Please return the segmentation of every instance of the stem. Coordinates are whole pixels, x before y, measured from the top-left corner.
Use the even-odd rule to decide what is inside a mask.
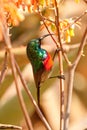
[[[18,73],[20,77],[20,79],[23,85],[25,90],[32,102],[34,106],[37,113],[44,124],[48,130],[52,130],[49,125],[41,111],[38,106],[32,95],[29,90],[25,82],[25,80],[24,80],[22,75],[21,74],[20,68],[19,67],[16,62],[15,60],[15,65]]]
[[[28,127],[28,129],[33,130],[33,128],[30,117],[29,118],[28,114],[24,101],[20,90],[20,86],[18,85],[17,78],[15,77],[17,77],[15,68],[14,57],[12,53],[10,52],[12,51],[9,51],[9,55],[11,64],[12,72],[14,77],[16,88],[17,93],[21,107],[24,114],[25,119]]]
[[[73,64],[75,64],[75,68],[76,67],[80,59],[83,52],[83,49],[86,43],[87,37],[87,27],[86,27],[82,40],[78,51],[77,56]]]
[[[1,18],[2,23],[1,24],[3,35],[5,40],[5,44],[7,48],[7,50],[9,54],[11,64],[13,76],[14,76],[16,87],[17,93],[20,103],[22,110],[24,114],[27,125],[29,130],[33,130],[32,124],[29,116],[28,115],[25,105],[23,99],[22,95],[20,91],[16,76],[16,69],[17,71],[18,72],[22,83],[26,91],[33,103],[33,105],[34,105],[37,112],[43,122],[48,130],[52,130],[49,125],[45,118],[41,112],[39,108],[36,103],[27,87],[23,78],[20,71],[19,67],[16,63],[15,58],[14,60],[14,56],[11,50],[12,49],[11,44],[9,36],[8,38],[7,29],[6,22],[3,16],[3,12],[5,11],[1,11],[1,16],[2,20]]]
[[[70,111],[72,98],[73,87],[74,77],[74,70],[75,72],[74,67],[75,66],[71,67],[70,68],[68,74],[69,80],[68,78],[67,92],[67,96],[66,107],[65,112],[64,125],[64,130],[68,130],[69,122]]]
[[[86,4],[87,4],[87,0],[83,0]]]
[[[44,19],[42,20],[48,21],[55,24],[55,22],[54,21],[47,18],[42,15],[41,16],[41,12],[40,15],[41,19]]]
[[[4,60],[3,67],[1,71],[0,78],[0,83],[1,83],[5,76],[5,72],[7,68],[7,52],[5,52],[5,56]]]
[[[67,97],[66,108],[65,113],[64,126],[64,130],[67,130],[69,126],[69,118],[71,105],[72,97],[73,88],[74,76],[75,70],[80,60],[81,56],[83,52],[83,49],[86,43],[87,35],[87,27],[86,27],[82,40],[80,46],[75,60],[71,67],[69,69],[69,77],[68,82],[67,93]]]
[[[64,120],[64,80],[62,79],[60,79],[60,130],[63,130]],[[61,39],[61,35],[59,25],[60,25],[59,20],[59,9],[57,5],[57,1],[55,0],[54,0],[55,2],[55,23],[57,30],[58,36],[58,40],[61,48],[63,51],[63,49]],[[65,74],[63,72],[63,65],[62,52],[64,51],[61,52],[60,50],[58,54],[59,60],[59,65],[60,75],[61,75]]]
[[[76,43],[78,44],[70,45],[63,45],[63,49],[65,53],[67,53],[78,48],[79,48],[80,44],[81,43]]]
[[[59,48],[59,45],[57,41],[56,43],[56,41],[52,35],[51,34],[50,30],[49,30],[47,25],[46,25],[44,17],[42,16],[40,11],[38,11],[38,13],[40,16],[42,20],[44,25],[51,37],[55,44],[56,44],[57,48]]]
[[[0,129],[11,129],[22,130],[22,127],[14,125],[6,124],[1,124],[0,122]]]
[[[65,31],[70,27],[77,22],[84,16],[87,14],[87,10],[86,10],[77,18],[70,24],[62,31]]]
[[[3,8],[2,8],[1,8],[0,12],[1,16],[0,14],[1,18],[1,25],[2,31],[4,38],[6,47],[9,54],[11,65],[12,72],[14,77],[16,88],[17,93],[21,107],[26,121],[28,129],[33,130],[32,124],[29,116],[28,115],[28,114],[24,101],[21,93],[19,88],[20,88],[18,84],[17,79],[16,70],[14,60],[14,56],[11,50],[12,46],[11,48],[11,43],[10,39],[8,35],[8,31],[6,30],[8,30],[6,21],[5,20],[3,12],[4,12]],[[2,6],[3,7],[3,3]]]
[[[55,44],[56,44],[57,48],[61,48],[60,47],[59,43],[57,42],[51,34],[51,33],[48,28],[48,27],[45,22],[44,20],[45,20],[43,16],[42,16],[40,12],[39,13],[39,14],[42,19],[43,23],[51,37]],[[63,49],[63,47],[61,47],[62,48],[62,52],[66,62],[70,67],[71,64],[67,56],[64,52],[65,52]]]

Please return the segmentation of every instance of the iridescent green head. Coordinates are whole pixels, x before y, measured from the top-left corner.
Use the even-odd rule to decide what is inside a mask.
[[[29,47],[30,48],[36,50],[39,48],[40,48],[40,39],[38,38],[39,39],[34,39],[30,41],[28,45]]]

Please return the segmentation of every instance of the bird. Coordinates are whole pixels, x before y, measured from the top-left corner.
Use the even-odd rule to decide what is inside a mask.
[[[48,51],[42,48],[41,47],[41,41],[46,37],[50,35],[51,34],[47,34],[39,38],[33,39],[30,41],[29,42],[27,45],[26,51],[27,55],[28,58],[32,66],[34,79],[35,80],[35,84],[37,89],[37,98],[38,106],[40,106],[40,87],[41,83],[45,81],[48,77],[49,74],[52,69],[53,65],[53,61],[52,57]]]

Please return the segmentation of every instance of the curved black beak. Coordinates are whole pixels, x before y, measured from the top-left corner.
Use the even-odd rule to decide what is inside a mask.
[[[54,34],[47,34],[45,35],[41,37],[40,36],[40,40],[42,40],[46,37],[53,35],[56,35]]]

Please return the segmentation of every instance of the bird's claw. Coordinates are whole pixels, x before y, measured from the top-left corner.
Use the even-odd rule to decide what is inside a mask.
[[[49,79],[53,78],[57,78],[65,80],[65,75],[56,75],[58,76],[49,77]]]

